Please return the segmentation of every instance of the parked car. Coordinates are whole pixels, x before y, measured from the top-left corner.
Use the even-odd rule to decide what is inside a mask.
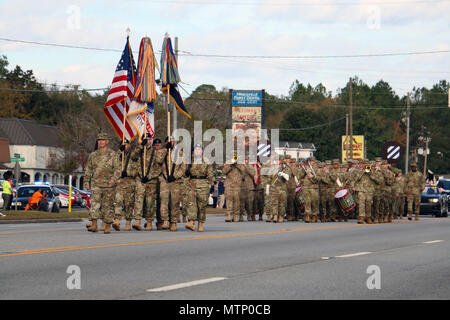
[[[53,186],[54,190],[60,195],[61,207],[68,207],[69,205],[69,191],[65,189],[59,188],[60,187]],[[73,206],[76,205],[76,199],[74,195],[72,193],[71,201],[72,201],[71,205]]]
[[[441,193],[448,194],[446,195],[450,196],[450,179],[439,179],[437,186]]]
[[[420,212],[422,214],[430,213],[438,217],[448,217],[448,195],[444,193],[440,192],[439,187],[431,185],[427,185],[421,195]]]
[[[83,198],[77,188],[72,186],[72,196],[73,200],[72,202],[72,206],[82,206],[83,202]],[[54,185],[52,186],[56,187],[61,190],[65,192],[63,193],[69,195],[69,185]]]
[[[90,201],[91,193],[90,191],[82,190],[78,188],[74,187],[79,193],[82,198],[82,200],[81,207],[86,208],[90,208]]]
[[[17,210],[24,210],[28,203],[29,199],[38,189],[45,190],[47,194],[48,207],[48,211],[58,213],[61,207],[60,195],[56,189],[51,186],[47,185],[20,185],[17,190],[17,195],[19,196],[13,198],[11,205],[12,209],[16,207],[17,202]]]

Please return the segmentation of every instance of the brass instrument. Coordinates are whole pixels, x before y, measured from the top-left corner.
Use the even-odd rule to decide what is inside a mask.
[[[366,165],[365,170],[366,174],[367,173],[371,172],[372,169],[370,165]]]
[[[235,163],[238,159],[238,157],[237,153],[234,153],[233,160]]]

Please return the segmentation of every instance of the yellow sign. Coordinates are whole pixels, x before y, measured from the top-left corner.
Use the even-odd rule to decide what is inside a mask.
[[[364,136],[358,135],[357,136],[353,135],[353,141],[352,145],[353,151],[353,159],[364,159]],[[350,159],[350,145],[349,141],[346,141],[346,136],[342,136],[342,162],[346,162],[347,160],[347,151],[348,149],[348,154]],[[348,140],[350,140],[350,136],[348,136]]]

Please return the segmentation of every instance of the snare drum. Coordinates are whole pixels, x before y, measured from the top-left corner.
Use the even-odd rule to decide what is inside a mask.
[[[335,199],[343,213],[347,213],[353,210],[354,209],[356,205],[348,189],[339,189],[339,190],[335,192]]]

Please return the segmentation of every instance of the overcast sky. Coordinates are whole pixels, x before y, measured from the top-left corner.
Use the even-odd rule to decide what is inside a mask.
[[[172,38],[179,37],[179,51],[197,54],[287,56],[345,55],[450,50],[450,1],[390,0],[342,0],[338,1],[298,0],[235,0],[117,1],[113,0],[95,1],[59,1],[0,0],[0,37],[12,39],[115,49],[122,50],[125,44],[127,26],[131,29],[130,40],[137,61],[140,39],[146,35],[152,39],[155,51],[159,51],[166,31]],[[251,89],[264,89],[272,94],[287,95],[291,83],[297,79],[301,82],[315,85],[321,82],[334,94],[338,88],[344,87],[350,76],[356,75],[371,85],[382,79],[389,82],[397,93],[403,95],[415,85],[428,87],[442,79],[450,80],[450,53],[362,58],[300,59],[223,58],[180,56],[179,67],[183,86],[189,93],[203,83],[212,84],[218,88]],[[0,54],[5,54],[13,67],[17,64],[34,71],[40,82],[64,84],[79,84],[84,88],[101,88],[109,86],[121,53],[51,47],[0,41]]]

